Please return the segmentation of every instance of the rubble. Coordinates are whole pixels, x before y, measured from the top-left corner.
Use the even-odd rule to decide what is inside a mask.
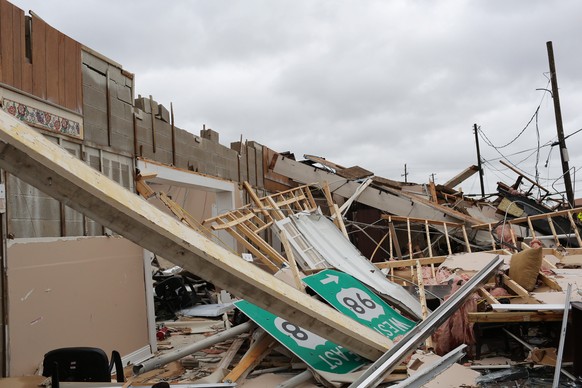
[[[414,363],[405,368],[412,376],[396,373],[419,347],[443,357],[430,368],[429,378],[435,378],[441,367],[466,368],[448,360],[484,358],[498,348],[488,345],[487,331],[495,330],[492,340],[506,341],[507,352],[495,352],[530,365],[550,365],[551,349],[568,334],[557,335],[556,326],[569,311],[569,299],[577,303],[582,297],[577,287],[582,261],[579,214],[582,209],[553,209],[537,204],[525,193],[500,185],[500,197],[493,202],[471,200],[453,187],[475,170],[470,168],[444,186],[404,184],[378,177],[358,166],[347,168],[311,155],[304,164],[276,154],[273,171],[303,184],[260,197],[247,182],[243,183],[250,201],[245,206],[205,220],[193,220],[174,200],[148,187],[148,171],[141,171],[138,188],[143,199],[116,185],[15,119],[0,111],[0,166],[93,218],[174,264],[153,274],[160,341],[212,330],[212,335],[187,345],[171,343],[156,357],[131,366],[136,381],[149,384],[170,380],[248,385],[284,372],[293,374],[281,386],[303,384],[312,379],[323,386],[375,386],[379,384],[411,384],[414,379],[428,385],[427,377],[414,377]],[[523,342],[514,332],[534,327],[538,323],[546,328],[549,335],[542,348],[510,349],[509,341]],[[228,233],[243,247],[250,261],[215,244],[200,225]],[[530,379],[529,368],[521,366],[474,379],[474,383],[485,385],[509,380]],[[285,341],[301,342],[310,339],[311,355],[331,367],[320,370]],[[374,224],[381,237],[365,230],[373,226],[361,223],[352,209],[360,207],[376,213]],[[346,275],[351,284],[324,296],[309,279],[323,284],[337,283]],[[254,308],[266,315],[261,330],[239,313],[251,315]],[[145,202],[153,197],[160,199],[176,219]],[[566,360],[572,359],[567,348],[556,352],[555,369],[561,365],[562,350]],[[372,320],[393,308],[396,315],[379,323]],[[231,292],[234,303],[220,300],[224,290]],[[39,169],[52,177],[50,182],[38,180]],[[193,330],[170,331],[174,325]],[[187,320],[187,316],[203,317],[207,320]],[[374,245],[368,258],[361,253]],[[284,335],[279,338],[272,327]],[[297,367],[299,358],[306,362]]]

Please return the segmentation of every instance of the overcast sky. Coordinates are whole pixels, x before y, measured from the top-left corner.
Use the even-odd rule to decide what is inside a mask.
[[[539,89],[549,89],[549,68],[546,41],[553,41],[565,135],[582,128],[582,0],[395,1],[231,0],[114,1],[110,0],[20,0],[12,2],[26,11],[32,10],[55,28],[117,62],[136,75],[136,95],[150,96],[167,107],[173,102],[176,126],[198,134],[203,124],[219,132],[222,145],[240,140],[254,140],[277,151],[292,151],[300,159],[305,153],[320,156],[347,167],[358,165],[387,178],[402,180],[406,163],[410,182],[426,183],[434,172],[436,183],[442,183],[477,161],[473,126],[476,122],[493,145],[502,147],[520,134],[539,107],[537,117],[515,142],[497,151],[480,138],[480,146],[485,165],[486,192],[494,191],[497,180],[512,184],[517,176],[498,163],[501,154],[533,177],[537,169],[541,185],[563,191],[558,147],[547,146],[557,140],[552,94]],[[566,139],[572,169],[582,168],[582,132]],[[461,185],[466,193],[480,193],[479,182],[476,176]],[[576,175],[578,197],[582,197],[582,169]]]

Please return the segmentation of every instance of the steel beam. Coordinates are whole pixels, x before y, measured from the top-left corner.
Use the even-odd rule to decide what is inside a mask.
[[[215,243],[106,177],[12,116],[0,109],[0,167],[70,207],[82,213],[133,242],[214,284],[267,310],[278,316],[309,330],[368,359],[375,360],[391,347],[388,338],[346,317],[330,307],[306,295]]]

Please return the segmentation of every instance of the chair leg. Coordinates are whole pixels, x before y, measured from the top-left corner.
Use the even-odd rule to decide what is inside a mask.
[[[118,351],[113,350],[112,353],[111,358],[111,362],[112,364],[110,368],[110,370],[113,365],[115,365],[116,371],[116,378],[117,382],[125,382],[125,379],[123,366],[120,354]]]
[[[60,387],[59,380],[59,367],[57,362],[54,362],[52,366],[51,379],[51,387],[54,388],[58,388]]]

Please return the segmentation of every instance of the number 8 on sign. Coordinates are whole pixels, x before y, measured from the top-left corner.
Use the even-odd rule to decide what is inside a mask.
[[[276,317],[274,321],[274,325],[281,333],[285,335],[291,339],[299,346],[315,350],[317,345],[324,345],[327,341],[327,340],[309,331],[298,326],[279,317]]]
[[[336,295],[337,300],[345,307],[357,315],[359,318],[371,321],[384,313],[383,307],[371,300],[368,294],[364,293],[361,289],[355,288],[342,289]]]

